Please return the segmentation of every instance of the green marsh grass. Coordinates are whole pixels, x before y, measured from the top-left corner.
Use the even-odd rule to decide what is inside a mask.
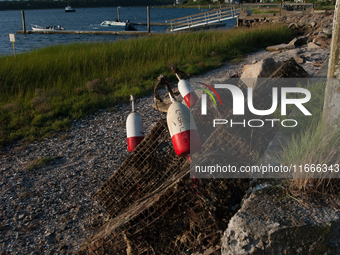
[[[221,66],[225,61],[266,46],[289,41],[291,37],[290,30],[284,26],[265,26],[253,29],[238,29],[227,31],[207,31],[192,33],[166,34],[119,41],[94,43],[76,43],[65,45],[52,46],[13,56],[0,57],[0,146],[18,139],[24,138],[30,140],[46,137],[66,128],[70,125],[72,119],[80,118],[93,113],[100,109],[112,108],[119,103],[128,102],[130,93],[140,97],[151,92],[160,74],[166,75],[172,80],[176,80],[169,67],[173,64],[190,74],[196,75]],[[97,80],[103,94],[87,88],[85,84]]]
[[[298,120],[299,124],[297,128],[291,129],[291,140],[283,148],[283,152],[280,157],[280,162],[283,164],[288,165],[292,164],[297,166],[297,169],[300,165],[304,168],[305,165],[309,170],[313,163],[315,169],[319,163],[319,167],[325,164],[334,168],[335,163],[340,165],[340,132],[330,132],[323,126],[322,117],[326,82],[318,82],[316,83],[307,85],[307,89],[311,92],[312,97],[310,101],[304,105],[312,114],[312,116],[299,116],[299,114],[295,114],[294,118]],[[302,192],[309,194],[319,195],[322,194],[338,194],[338,187],[340,184],[340,172],[337,174],[339,178],[321,178],[324,173],[320,173],[320,178],[303,178],[296,174],[293,179],[288,182],[290,190],[293,194],[298,194]]]

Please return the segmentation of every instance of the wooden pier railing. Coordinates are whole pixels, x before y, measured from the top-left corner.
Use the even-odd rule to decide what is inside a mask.
[[[170,20],[166,21],[170,26],[169,32],[170,31],[171,32],[184,30],[202,26],[209,25],[215,23],[220,23],[223,21],[231,19],[236,18],[239,16],[240,10],[233,7],[232,8],[228,7],[229,8],[225,8],[217,9],[201,13],[180,18]]]

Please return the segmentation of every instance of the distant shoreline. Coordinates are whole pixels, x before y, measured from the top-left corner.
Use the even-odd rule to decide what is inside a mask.
[[[74,9],[91,8],[114,7],[120,6],[127,7],[138,7],[153,6],[160,7],[162,6],[171,4],[172,2],[168,0],[159,1],[153,0],[144,1],[144,5],[139,2],[134,0],[128,1],[115,1],[115,4],[107,0],[102,0],[98,2],[72,2],[73,1],[67,2],[62,1],[50,2],[41,1],[41,0],[39,1],[29,1],[25,2],[19,1],[0,1],[0,11],[17,10],[22,10],[22,9],[26,10],[47,9],[64,9],[67,5],[71,5]]]
[[[144,0],[145,4],[141,4],[140,2],[136,2],[136,4],[129,4],[125,3],[119,4],[113,4],[107,0],[103,0],[95,3],[93,2],[85,2],[80,3],[78,2],[71,3],[73,2],[67,2],[69,3],[58,1],[54,2],[34,1],[24,1],[26,2],[18,1],[0,1],[0,11],[19,10],[27,10],[50,9],[64,9],[68,5],[72,6],[74,9],[91,8],[101,8],[122,6],[123,7],[144,7],[149,6],[152,8],[198,8],[202,9],[215,8],[221,6],[215,2],[215,3],[200,5],[199,4],[195,5],[182,4],[178,5],[173,5],[173,1],[164,0],[163,3],[158,3],[161,1],[153,0],[145,1]],[[224,3],[222,6],[226,6]],[[133,0],[130,2],[134,2]],[[116,2],[119,3],[119,1]]]

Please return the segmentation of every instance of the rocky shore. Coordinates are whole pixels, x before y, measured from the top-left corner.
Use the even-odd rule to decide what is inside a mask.
[[[1,194],[0,211],[0,254],[71,254],[77,251],[81,243],[95,231],[96,227],[108,220],[107,213],[91,198],[94,193],[114,172],[129,153],[126,145],[125,122],[130,110],[130,104],[116,106],[114,111],[103,110],[80,120],[75,120],[69,130],[62,132],[51,138],[29,144],[18,142],[0,151]],[[278,62],[286,60],[292,57],[301,59],[301,66],[312,76],[317,72],[324,61],[329,57],[329,46],[325,43],[318,45],[315,41],[313,46],[306,44],[298,46],[291,50],[277,51],[267,51],[263,49],[245,56],[236,64],[229,61],[220,68],[204,74],[200,78],[221,78],[236,75],[241,76],[244,66],[255,63],[269,57]],[[147,134],[160,117],[156,111],[151,106],[153,102],[153,94],[140,99],[136,106],[136,110],[141,114]],[[89,222],[91,211],[93,216],[91,226]],[[310,33],[309,41],[314,39]]]

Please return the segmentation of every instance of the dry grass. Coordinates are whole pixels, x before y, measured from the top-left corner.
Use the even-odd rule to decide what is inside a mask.
[[[47,95],[44,90],[40,88],[36,88],[35,91],[35,96],[38,97],[46,97]]]
[[[300,128],[292,131],[292,140],[283,148],[283,152],[280,156],[280,162],[285,165],[291,165],[295,166],[296,171],[293,176],[294,178],[287,181],[288,190],[294,195],[305,193],[306,195],[320,198],[325,194],[327,199],[329,195],[340,195],[338,188],[340,184],[340,131],[336,132],[331,132],[325,128],[322,122],[324,95],[326,83],[319,82],[311,83],[306,88],[311,92],[312,98],[307,104],[306,107],[312,110],[312,116],[308,117],[304,116],[300,117],[297,113],[294,119],[298,119]]]
[[[57,88],[53,88],[48,92],[48,96],[51,98],[56,97],[58,98],[62,98],[63,96],[63,95],[59,89]]]
[[[11,111],[15,113],[19,111],[20,109],[20,104],[16,102],[12,102],[14,103],[10,103],[3,106],[2,107],[3,110],[8,112]]]
[[[295,195],[299,193],[303,193],[311,195],[330,195],[328,194],[340,195],[339,191],[340,181],[340,139],[339,132],[335,133],[330,133],[320,124],[315,130],[307,130],[305,134],[301,136],[298,140],[294,139],[284,150],[284,154],[295,155],[295,158],[291,156],[292,161],[286,158],[283,163],[287,165],[292,164],[296,166],[296,173],[294,173],[294,178],[288,181],[290,192]]]
[[[114,83],[115,79],[112,77],[107,77],[106,79],[105,77],[105,82],[110,85]]]
[[[78,95],[82,95],[84,93],[84,89],[80,87],[79,87],[75,89],[75,94]]]
[[[33,98],[31,102],[32,107],[34,107],[35,111],[39,113],[46,113],[50,111],[51,109],[51,105],[50,107],[49,101],[47,97],[43,97],[39,96],[34,98]]]
[[[95,79],[91,81],[88,81],[86,84],[86,86],[87,90],[92,93],[102,94],[104,95],[108,93],[107,89],[103,86],[100,80],[101,79]]]

